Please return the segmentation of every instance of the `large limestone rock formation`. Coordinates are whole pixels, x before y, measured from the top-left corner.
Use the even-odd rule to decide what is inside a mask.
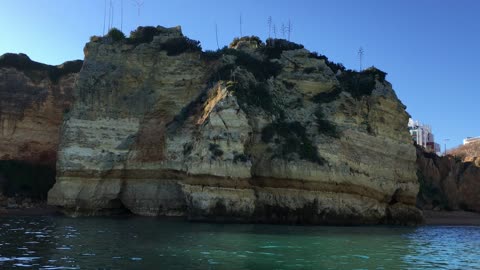
[[[479,159],[472,157],[472,161],[462,161],[460,157],[456,157],[448,155],[440,157],[434,154],[424,152],[419,146],[417,149],[417,157],[418,175],[420,186],[417,203],[420,208],[427,210],[462,210],[480,212],[480,166]]]
[[[305,50],[303,46],[282,40],[268,40],[266,45],[252,37],[235,41],[234,48],[202,53],[197,43],[184,37],[179,28],[139,28],[127,40],[111,36],[94,38],[85,48],[85,62],[74,90],[75,103],[64,122],[57,166],[58,172],[57,182],[49,194],[49,203],[63,207],[69,214],[100,214],[125,208],[138,215],[187,215],[191,220],[332,224],[370,224],[385,223],[412,224],[422,222],[421,212],[414,206],[418,188],[415,172],[415,151],[406,128],[408,116],[382,72],[374,68],[357,73],[331,62],[325,57]]]
[[[72,102],[73,83],[82,65],[82,60],[67,62],[59,66],[49,66],[32,61],[25,54],[5,54],[0,57],[0,160],[17,160],[49,165],[55,167],[60,125],[62,124],[64,112],[68,111]]]

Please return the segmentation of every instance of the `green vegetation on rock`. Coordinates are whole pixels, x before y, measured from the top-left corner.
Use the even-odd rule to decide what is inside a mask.
[[[116,28],[110,29],[106,36],[114,42],[125,42],[126,44],[137,45],[152,42],[155,36],[167,33],[174,33],[175,30],[159,27],[140,27],[130,33],[130,37],[126,38],[125,34]],[[202,50],[200,42],[183,36],[179,30],[176,36],[166,39],[166,41],[160,44],[160,50],[166,51],[168,56],[175,56],[185,52],[201,52]],[[90,39],[91,42],[95,42],[105,40],[101,38],[93,35]]]
[[[160,46],[161,50],[163,50],[167,51],[167,55],[170,56],[174,56],[187,52],[200,52],[202,49],[199,41],[194,40],[184,37],[175,37],[177,38],[173,38],[169,39]]]
[[[299,122],[285,122],[280,120],[267,125],[263,128],[261,136],[262,141],[266,143],[274,142],[281,147],[279,147],[280,151],[275,155],[280,155],[281,158],[288,159],[291,154],[297,154],[299,158],[323,165],[325,161],[322,157],[320,157],[315,146],[314,146],[312,141],[308,138],[305,127]]]
[[[282,68],[279,63],[273,62],[255,57],[246,52],[240,50],[224,48],[220,51],[222,55],[228,55],[235,56],[234,63],[223,65],[216,73],[219,79],[224,80],[231,80],[233,79],[231,75],[233,71],[236,67],[240,67],[245,69],[252,73],[257,81],[264,81],[279,74]]]
[[[217,144],[210,144],[209,147],[210,152],[216,157],[219,157],[223,155],[225,153],[219,148],[221,147]]]
[[[125,40],[126,37],[124,33],[118,29],[116,28],[111,28],[107,34],[107,37],[111,38],[114,42],[116,42],[120,41]]]
[[[231,84],[230,90],[232,90],[237,99],[240,106],[254,106],[262,109],[266,112],[273,114],[282,114],[282,111],[274,104],[272,95],[268,89],[268,84],[265,82],[255,82],[251,86],[243,87],[236,83]]]
[[[346,70],[342,63],[336,63],[329,61],[328,57],[325,56],[316,52],[311,52],[310,54],[309,52],[309,57],[321,60],[324,60],[326,65],[336,74],[339,70],[342,71]]]
[[[376,81],[384,82],[385,80],[386,73],[373,67],[360,72],[350,70],[346,70],[342,72],[338,79],[343,90],[349,92],[354,98],[358,99],[364,96],[371,95],[371,94],[375,87]]]
[[[313,96],[311,100],[316,103],[318,104],[327,103],[331,102],[337,99],[339,94],[343,91],[342,90],[340,87],[336,86],[334,86],[331,91],[327,92],[322,92],[317,94]]]
[[[267,40],[266,45],[263,49],[262,47],[262,52],[270,59],[279,59],[283,51],[302,49],[304,48],[304,46],[284,39],[274,39],[270,38],[268,39]]]
[[[314,114],[316,118],[317,128],[319,133],[327,136],[335,138],[339,138],[340,136],[338,131],[335,125],[330,121],[323,119],[325,118],[323,113],[321,109],[317,108]]]
[[[155,27],[147,26],[149,27],[139,27],[135,30],[131,32],[127,42],[130,44],[134,44],[149,43],[153,41],[154,36],[161,34],[161,31]]]
[[[251,36],[237,37],[230,43],[229,47],[235,47],[237,46],[239,42],[243,41],[256,43],[259,46],[261,46],[263,43],[261,39],[257,36],[253,36],[253,35]]]
[[[237,98],[240,106],[244,107],[249,106],[253,106],[261,108],[265,111],[272,114],[277,114],[281,113],[277,106],[274,104],[272,95],[269,90],[268,79],[277,76],[281,70],[281,65],[275,62],[255,57],[243,51],[234,49],[223,48],[223,49],[214,53],[210,51],[207,55],[210,59],[221,55],[234,56],[234,62],[226,64],[222,64],[214,73],[210,79],[211,83],[221,80],[234,82],[227,85]],[[234,70],[242,69],[250,73],[255,77],[255,81],[250,81],[239,83],[235,81],[239,78],[234,77]]]

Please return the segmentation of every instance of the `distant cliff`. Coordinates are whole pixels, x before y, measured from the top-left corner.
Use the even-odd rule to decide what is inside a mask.
[[[179,28],[140,27],[127,38],[115,31],[104,37],[94,37],[85,47],[85,61],[73,91],[74,103],[63,124],[57,167],[57,182],[49,194],[49,204],[61,206],[71,215],[96,215],[124,209],[140,215],[186,215],[192,220],[329,224],[414,224],[422,221],[421,212],[414,206],[418,189],[415,165],[415,152],[407,129],[408,115],[381,71],[373,67],[358,73],[331,62],[324,56],[310,52],[298,44],[278,39],[270,39],[265,43],[254,37],[237,38],[230,47],[214,52],[202,52],[198,42],[184,37]]]
[[[80,70],[83,61],[71,61],[58,66],[50,66],[32,61],[25,54],[5,54],[0,57],[0,188],[9,193],[22,193],[22,192],[39,194],[43,192],[45,197],[54,180],[56,159],[59,140],[59,132],[63,119],[63,114],[69,110],[73,100],[73,87],[76,76]],[[46,186],[42,184],[49,182]]]
[[[454,156],[463,160],[464,161],[469,162],[473,162],[480,166],[480,141],[476,141],[463,145],[462,145],[448,151],[448,154]]]
[[[420,191],[418,195],[417,203],[420,208],[426,210],[462,210],[480,212],[480,168],[479,159],[473,159],[473,161],[462,161],[461,158],[448,155],[441,157],[434,154],[424,152],[421,148],[417,148],[417,155],[418,177],[420,185]]]

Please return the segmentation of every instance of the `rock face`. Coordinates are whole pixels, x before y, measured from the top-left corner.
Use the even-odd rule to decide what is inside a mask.
[[[63,120],[63,114],[68,111],[73,101],[73,85],[83,61],[71,61],[58,66],[50,66],[32,61],[25,54],[5,54],[0,57],[0,194],[46,200],[47,192],[53,185],[55,181],[55,169],[61,124]]]
[[[415,152],[407,129],[408,115],[381,71],[373,68],[357,73],[330,62],[326,57],[307,51],[300,45],[283,40],[269,40],[264,44],[250,37],[247,42],[237,41],[235,48],[226,48],[216,52],[201,52],[197,43],[184,37],[179,28],[138,28],[128,39],[115,40],[111,37],[96,38],[85,46],[85,61],[74,90],[74,104],[63,125],[57,167],[57,182],[49,194],[49,203],[63,207],[67,213],[94,215],[125,209],[140,215],[185,215],[194,220],[285,223],[336,224],[414,224],[422,221],[422,214],[415,206],[418,187],[415,171]]]
[[[467,162],[473,162],[478,166],[480,166],[480,141],[476,141],[463,145],[460,146],[448,151],[448,154],[462,159],[462,161]]]
[[[463,210],[480,212],[480,167],[478,164],[478,159],[475,159],[471,162],[464,162],[459,158],[447,155],[442,157],[432,154],[423,152],[420,148],[417,148],[417,156],[418,176],[420,184],[420,191],[418,195],[417,203],[420,208],[427,210]]]
[[[49,66],[32,61],[25,54],[3,54],[0,58],[0,160],[13,160],[28,161],[37,164],[44,164],[54,167],[56,162],[56,156],[59,138],[59,130],[63,120],[63,113],[69,110],[73,98],[72,94],[74,81],[82,65],[82,61],[67,62],[59,66]]]

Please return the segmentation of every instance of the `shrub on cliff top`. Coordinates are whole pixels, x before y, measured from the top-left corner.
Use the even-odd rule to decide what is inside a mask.
[[[309,52],[309,57],[312,58],[323,60],[324,60],[326,65],[336,74],[338,71],[339,70],[344,71],[345,69],[344,65],[340,63],[335,63],[331,61],[324,55],[320,54],[316,52],[311,52],[310,54]]]
[[[125,40],[126,37],[123,32],[116,28],[111,28],[107,34],[107,37],[111,38],[114,42],[116,42],[120,41]]]
[[[146,27],[139,27],[135,30],[130,33],[130,36],[127,43],[134,44],[149,43],[153,40],[154,36],[158,35],[161,32],[155,27],[150,26]]]
[[[288,41],[289,40],[281,39],[274,39],[270,38],[266,40],[266,45],[263,49],[263,52],[266,54],[269,59],[279,59],[283,51],[294,50],[299,49],[303,49],[304,47],[303,45]]]
[[[375,71],[366,70],[361,72],[358,72],[350,70],[347,70],[342,72],[342,74],[337,78],[340,82],[342,89],[350,93],[354,98],[358,99],[364,96],[370,95],[375,87],[377,75],[382,79],[382,74]]]
[[[211,61],[215,61],[219,59],[223,54],[223,49],[218,49],[220,50],[207,50],[201,53],[201,59],[207,61],[207,62]],[[224,50],[226,48],[225,46]]]
[[[199,41],[194,40],[184,37],[178,37],[174,38],[171,38],[166,41],[162,44],[160,49],[163,50],[167,51],[167,55],[170,56],[175,56],[185,52],[200,52],[202,49]]]
[[[232,48],[237,46],[239,42],[244,41],[249,42],[253,42],[257,44],[259,46],[263,43],[261,39],[257,36],[252,35],[252,36],[237,37],[230,43],[229,47]]]
[[[96,35],[92,35],[94,36],[91,36],[89,40],[91,41],[89,42],[94,42],[101,41],[102,37]]]
[[[253,56],[246,52],[240,50],[230,49],[222,49],[221,52],[222,54],[235,56],[235,64],[223,65],[220,69],[216,71],[217,78],[224,80],[228,80],[232,79],[230,75],[231,75],[231,71],[237,67],[241,67],[246,69],[254,75],[257,81],[264,81],[279,74],[282,68],[280,64],[266,60],[259,59]]]
[[[386,77],[387,73],[373,66],[371,67],[366,69],[361,72],[362,73],[367,76],[370,76],[377,80],[381,82],[385,82]]]

